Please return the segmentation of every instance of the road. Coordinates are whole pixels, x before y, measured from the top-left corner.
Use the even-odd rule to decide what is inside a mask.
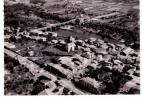
[[[35,76],[35,80],[36,79],[40,76],[45,76],[49,78],[53,81],[56,81],[58,76],[56,76],[49,72],[44,70],[45,69],[40,68],[40,66],[36,64],[32,61],[27,58],[29,57],[23,57],[15,52],[11,50],[6,47],[4,49],[4,53],[17,60],[18,60],[21,65],[23,65],[28,68],[31,73]],[[72,84],[70,81],[62,78],[62,81],[61,79],[60,84],[64,87],[68,88],[79,95],[83,95],[86,93],[84,93],[78,89],[73,85]]]

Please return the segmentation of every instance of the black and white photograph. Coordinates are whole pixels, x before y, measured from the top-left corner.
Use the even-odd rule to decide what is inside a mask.
[[[140,22],[140,0],[4,0],[4,31],[4,81],[4,95],[6,96],[21,95],[19,96],[26,95],[30,96],[35,95],[41,96],[58,95],[140,95]]]

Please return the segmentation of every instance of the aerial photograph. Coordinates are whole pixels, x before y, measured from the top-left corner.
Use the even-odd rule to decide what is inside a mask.
[[[140,27],[139,4],[140,0],[4,0],[4,95],[37,95],[41,96],[50,95],[140,95]]]

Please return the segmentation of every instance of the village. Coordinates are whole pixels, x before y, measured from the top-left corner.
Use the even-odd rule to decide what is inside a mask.
[[[130,36],[134,34],[134,33],[126,29],[116,28],[115,32],[110,28],[114,28],[110,26],[104,26],[100,27],[96,26],[95,28],[86,27],[86,23],[90,23],[91,22],[96,23],[98,22],[106,24],[98,19],[102,18],[106,18],[110,17],[115,16],[119,13],[113,13],[111,14],[101,15],[91,18],[84,14],[80,14],[77,17],[67,21],[61,22],[51,23],[47,23],[45,26],[41,27],[28,28],[24,29],[21,27],[5,26],[4,33],[4,44],[5,66],[5,94],[10,95],[18,94],[29,95],[76,95],[109,94],[140,94],[140,52],[139,47],[137,43],[138,40]],[[27,82],[26,90],[23,89],[25,85],[17,87],[14,91],[9,85],[9,82],[13,82],[13,86],[22,82]],[[18,75],[16,78],[18,81],[14,80],[14,75]],[[129,32],[133,33],[126,38],[125,34],[128,36]],[[17,74],[21,72],[21,74]]]

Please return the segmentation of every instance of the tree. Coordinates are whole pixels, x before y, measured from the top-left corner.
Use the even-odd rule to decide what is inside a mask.
[[[42,5],[47,2],[44,0],[30,0],[30,3],[36,4],[40,4]]]

